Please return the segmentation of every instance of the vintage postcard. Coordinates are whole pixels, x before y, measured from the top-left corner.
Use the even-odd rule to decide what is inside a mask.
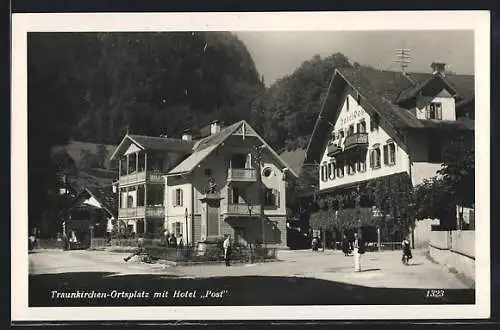
[[[12,24],[12,321],[171,320],[338,320],[473,319],[490,317],[489,117],[490,113],[490,15],[486,11],[428,12],[175,13],[14,14]]]

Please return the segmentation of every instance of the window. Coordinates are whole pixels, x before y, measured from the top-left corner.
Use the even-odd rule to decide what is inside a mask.
[[[373,133],[373,131],[378,131],[379,125],[379,118],[378,114],[374,114],[376,115],[372,116],[371,121],[370,129]]]
[[[347,96],[346,99],[346,111],[349,111],[349,96]]]
[[[321,179],[324,183],[325,182],[327,181],[326,166],[327,165],[322,165],[321,168]]]
[[[183,206],[183,190],[181,189],[175,189],[175,193],[173,195],[173,206]]]
[[[335,167],[335,163],[332,162],[328,164],[328,178],[331,180],[335,179],[336,174],[335,171],[336,171]]]
[[[348,133],[347,135],[349,136],[354,134],[354,125],[350,125],[349,128]]]
[[[384,164],[387,165],[394,165],[395,163],[395,151],[396,153],[395,143],[393,142],[389,142],[388,144],[384,145],[383,154],[384,160]]]
[[[239,190],[237,187],[232,187],[228,189],[228,190],[230,194],[230,198],[229,199],[231,204],[238,204],[240,199],[240,195]]]
[[[364,120],[357,123],[357,132],[360,133],[366,133],[366,123]]]
[[[181,235],[183,230],[182,226],[183,226],[182,222],[175,222],[173,225],[173,226],[172,230],[177,238]]]
[[[133,208],[133,196],[129,196],[131,195],[127,196],[127,208]]]
[[[366,161],[365,157],[361,157],[356,163],[357,167],[357,171],[360,172],[365,172],[366,170]]]
[[[263,170],[263,175],[264,177],[268,177],[271,176],[272,172],[272,169],[268,167]]]
[[[339,132],[339,137],[340,139],[344,138],[344,132],[345,131],[341,130]]]
[[[247,155],[245,154],[233,154],[231,158],[231,167],[234,168],[241,168],[239,169],[245,168],[247,160]]]
[[[274,206],[279,207],[279,190],[275,189],[265,188],[264,191],[264,206]]]
[[[212,170],[210,168],[206,168],[204,171],[205,176],[211,176],[212,174]]]
[[[441,120],[442,118],[442,104],[439,102],[433,102],[426,106],[426,119],[436,119]]]
[[[381,158],[381,154],[380,147],[376,146],[378,147],[376,147],[370,151],[370,167],[374,169],[377,169],[381,167],[381,162],[380,164]]]
[[[342,177],[344,176],[344,161],[338,161],[337,166],[337,177],[341,178]]]

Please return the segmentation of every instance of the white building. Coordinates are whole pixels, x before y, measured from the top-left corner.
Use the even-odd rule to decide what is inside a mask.
[[[436,171],[440,169],[443,158],[443,147],[458,135],[474,135],[474,76],[445,74],[443,63],[432,63],[433,73],[407,73],[377,70],[369,68],[344,68],[336,70],[330,83],[328,93],[317,120],[306,153],[306,163],[319,165],[319,190],[321,194],[349,189],[381,177],[406,173],[414,186],[420,183],[426,178],[436,176]]]
[[[120,169],[118,185],[119,196],[119,219],[127,223],[131,231],[140,234],[146,233],[159,234],[165,229],[178,237],[182,235],[185,242],[192,243],[231,233],[235,239],[244,244],[264,241],[269,244],[286,246],[286,200],[285,189],[287,180],[297,176],[245,120],[226,127],[216,121],[201,130],[201,136],[196,138],[188,131],[180,138],[126,135],[111,157],[118,160]]]

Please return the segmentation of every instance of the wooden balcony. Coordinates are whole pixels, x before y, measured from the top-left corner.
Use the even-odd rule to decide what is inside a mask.
[[[252,205],[250,208],[248,204],[227,204],[226,208],[222,210],[224,214],[228,215],[245,216],[251,216],[249,215],[259,216],[260,212],[260,205]]]
[[[336,144],[329,144],[327,148],[327,156],[332,157],[336,156],[337,155],[342,152],[342,151],[341,147]]]
[[[164,206],[149,206],[145,207],[141,206],[143,207],[129,208],[125,208],[119,209],[119,218],[135,218],[156,217],[164,217]]]
[[[120,186],[133,185],[133,184],[146,183],[147,178],[147,183],[158,184],[163,184],[164,180],[163,176],[160,172],[146,171],[141,172],[137,172],[130,174],[126,175],[122,175],[119,180]]]
[[[247,182],[251,183],[256,182],[257,178],[257,174],[255,169],[251,168],[229,168],[228,171],[228,181],[233,182]]]
[[[344,150],[346,150],[356,148],[367,148],[368,146],[368,133],[355,133],[351,135],[350,135],[345,138],[344,145]]]

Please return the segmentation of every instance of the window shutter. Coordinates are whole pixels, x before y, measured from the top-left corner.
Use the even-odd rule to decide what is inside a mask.
[[[425,108],[425,117],[426,119],[430,119],[430,107],[428,104]]]
[[[386,164],[390,163],[388,161],[388,145],[384,145],[383,150],[384,164],[388,165]]]
[[[274,189],[274,192],[275,206],[279,208],[280,206],[280,196],[279,191],[278,189]]]
[[[228,187],[227,189],[228,203],[228,204],[232,204],[233,200],[233,192],[232,187]]]
[[[183,190],[181,189],[179,189],[180,193],[180,201],[179,205],[182,206],[183,206]]]
[[[374,168],[374,150],[370,150],[370,168]]]
[[[177,190],[173,190],[172,199],[172,205],[175,206],[176,206],[176,202]]]
[[[437,119],[441,120],[442,118],[442,109],[441,104],[436,104],[436,119]]]

